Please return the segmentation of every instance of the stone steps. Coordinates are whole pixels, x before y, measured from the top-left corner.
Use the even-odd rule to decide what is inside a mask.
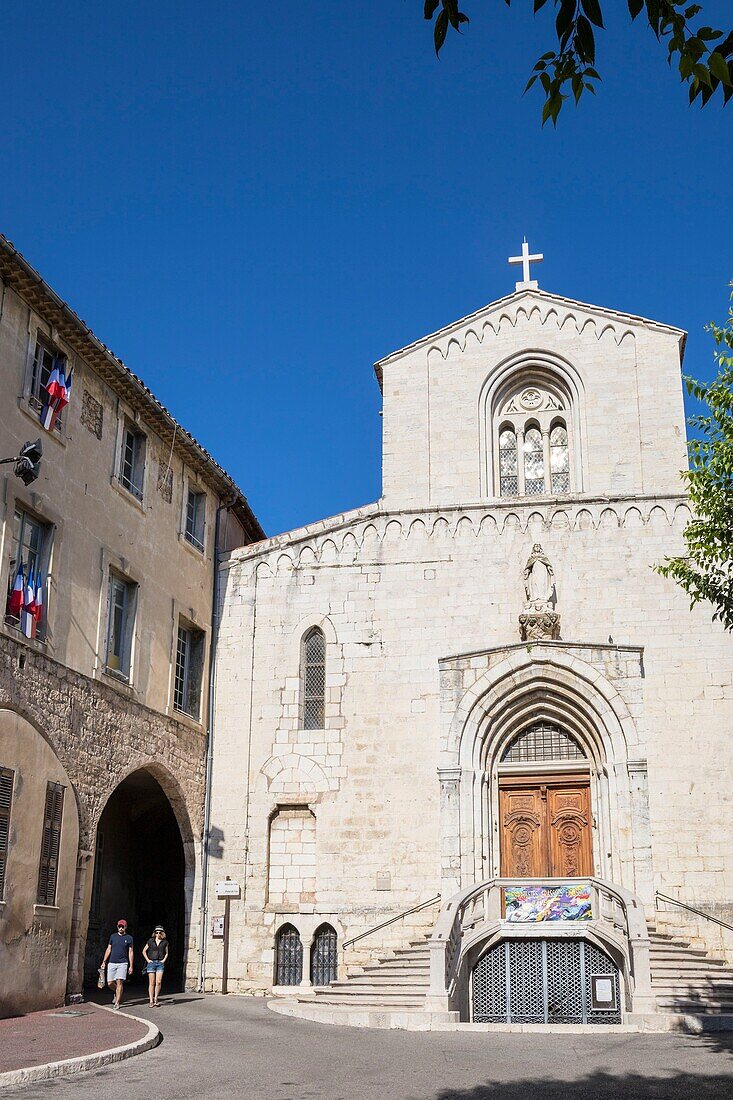
[[[695,941],[685,934],[685,929],[681,926],[662,933],[650,927],[650,958],[652,985],[658,1010],[672,1014],[711,1015],[727,1014],[733,1012],[733,972],[721,959],[709,956]]]

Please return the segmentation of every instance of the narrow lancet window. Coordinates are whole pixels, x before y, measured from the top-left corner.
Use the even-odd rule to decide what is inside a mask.
[[[307,632],[303,640],[301,661],[302,729],[323,729],[325,725],[325,638],[321,630],[316,627]]]
[[[542,435],[538,427],[529,427],[525,433],[524,448],[525,494],[529,496],[543,494],[545,490],[544,465]]]
[[[551,489],[553,493],[563,493],[569,491],[570,487],[569,474],[569,454],[567,430],[563,424],[556,424],[552,429],[550,435],[550,451]]]
[[[518,477],[517,444],[516,436],[512,428],[506,428],[501,431],[499,439],[500,483],[500,496],[514,496],[518,494]]]

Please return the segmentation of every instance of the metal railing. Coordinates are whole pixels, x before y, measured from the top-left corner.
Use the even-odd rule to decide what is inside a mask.
[[[344,942],[342,947],[345,949],[366,937],[396,922],[441,900],[441,895],[438,894],[430,899],[422,902],[372,927],[360,934]]]
[[[719,919],[697,908],[679,900],[666,895],[656,890],[655,895],[656,902],[660,900],[679,907],[705,919],[719,926],[728,930],[733,931],[733,925]],[[655,908],[659,909],[658,904]]]

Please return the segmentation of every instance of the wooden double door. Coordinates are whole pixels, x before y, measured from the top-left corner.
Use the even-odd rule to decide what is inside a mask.
[[[499,783],[499,803],[501,846],[501,875],[508,878],[584,877],[593,875],[592,840],[592,817],[590,807],[590,782],[588,776],[549,776],[501,777]]]

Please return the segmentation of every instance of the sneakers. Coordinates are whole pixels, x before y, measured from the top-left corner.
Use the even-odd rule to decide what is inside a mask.
[[[119,1003],[115,1002],[114,1000],[112,1007],[114,1011],[119,1011],[120,1007]]]

